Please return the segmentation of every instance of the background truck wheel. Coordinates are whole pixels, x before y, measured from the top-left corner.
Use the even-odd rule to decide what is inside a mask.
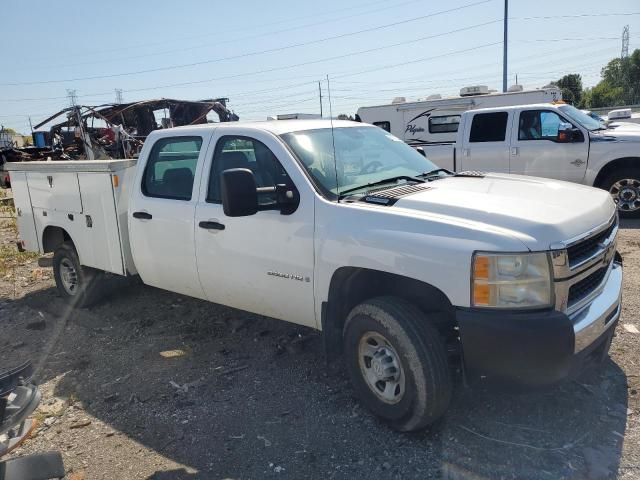
[[[616,171],[606,177],[601,183],[602,188],[608,190],[617,204],[621,216],[627,218],[640,218],[640,169],[630,168],[625,168]]]
[[[438,332],[429,322],[429,318],[413,305],[401,299],[390,297],[380,297],[356,306],[348,316],[344,330],[344,344],[345,360],[354,389],[364,405],[394,428],[401,431],[412,431],[421,429],[439,419],[447,409],[451,399],[452,383],[444,342]]]
[[[72,243],[66,241],[59,248],[55,250],[53,258],[53,267],[56,286],[61,296],[73,306],[79,308],[87,307],[98,301],[100,294],[100,284],[103,276],[102,272],[81,265],[76,251]]]

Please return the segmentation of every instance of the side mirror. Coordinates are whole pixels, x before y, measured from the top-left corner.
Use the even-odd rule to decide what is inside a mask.
[[[258,210],[258,199],[257,188],[253,172],[248,169],[236,168],[223,171],[221,175],[221,193],[224,215],[231,217],[237,217],[248,216],[256,214]]]
[[[416,150],[419,154],[426,158],[426,154],[423,147],[417,147]]]
[[[568,123],[560,123],[558,129],[557,142],[562,143],[571,143],[573,135],[572,130],[573,132],[573,126]]]

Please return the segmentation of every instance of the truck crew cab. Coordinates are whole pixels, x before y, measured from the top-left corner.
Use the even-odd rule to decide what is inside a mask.
[[[419,430],[441,417],[449,405],[456,372],[463,371],[467,382],[497,382],[529,387],[549,386],[581,370],[590,360],[606,356],[621,310],[622,264],[616,249],[618,222],[616,206],[606,191],[559,181],[504,174],[452,173],[442,170],[394,136],[377,127],[346,121],[295,120],[237,124],[216,124],[152,131],[138,160],[8,163],[13,186],[22,248],[43,253],[54,252],[54,273],[59,294],[78,307],[96,301],[102,274],[137,275],[148,285],[321,330],[330,359],[341,353],[357,394],[370,410],[401,431]]]

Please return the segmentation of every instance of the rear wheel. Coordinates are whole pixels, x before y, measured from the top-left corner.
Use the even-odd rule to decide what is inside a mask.
[[[58,292],[65,300],[73,306],[78,308],[87,307],[99,300],[100,294],[100,284],[103,277],[103,272],[83,266],[80,263],[77,253],[73,244],[69,242],[65,242],[54,252],[53,263],[54,276]]]
[[[356,306],[349,315],[344,328],[344,348],[346,364],[356,393],[366,407],[394,428],[403,431],[419,430],[438,420],[447,409],[451,399],[452,383],[444,342],[436,329],[430,323],[428,317],[413,305],[401,299],[390,297],[380,297]]]
[[[602,188],[608,190],[617,206],[621,216],[628,218],[640,218],[640,169],[632,168],[626,168],[615,171],[603,180],[601,184]]]

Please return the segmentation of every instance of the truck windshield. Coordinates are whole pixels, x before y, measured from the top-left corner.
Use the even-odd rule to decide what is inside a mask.
[[[400,140],[378,127],[344,127],[298,131],[280,135],[293,151],[318,185],[327,193],[338,195],[343,191],[356,189],[361,186],[399,177],[414,177],[436,169],[437,166]]]
[[[591,131],[600,129],[604,128],[603,124],[597,120],[586,114],[580,110],[570,105],[563,105],[559,107],[561,112],[567,116],[571,120],[576,122],[585,128]]]

